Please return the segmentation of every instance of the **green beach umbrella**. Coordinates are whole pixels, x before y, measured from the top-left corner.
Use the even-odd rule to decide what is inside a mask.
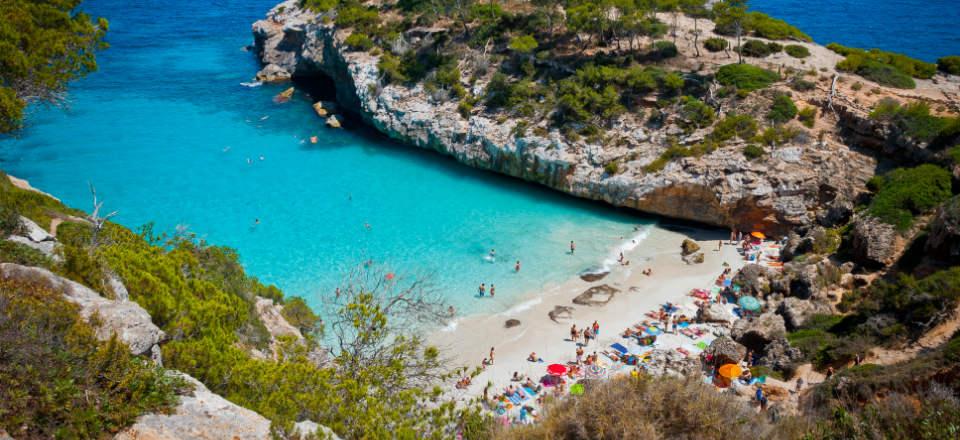
[[[761,310],[762,306],[759,300],[752,296],[745,296],[740,298],[739,303],[740,307],[747,311],[756,312]]]

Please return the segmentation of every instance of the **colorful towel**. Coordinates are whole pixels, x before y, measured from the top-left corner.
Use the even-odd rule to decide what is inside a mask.
[[[519,396],[519,395],[515,393],[515,394],[511,396],[507,396],[507,397],[512,403],[516,405],[520,405],[522,404],[522,400]]]
[[[702,350],[706,350],[708,348],[708,344],[706,342],[702,341],[695,343],[695,346]]]
[[[626,354],[629,350],[626,347],[619,343],[615,343],[611,345],[612,348],[616,350],[622,354]]]
[[[531,398],[537,394],[538,393],[534,390],[528,387],[523,387],[524,390],[527,395],[527,396],[531,397]]]

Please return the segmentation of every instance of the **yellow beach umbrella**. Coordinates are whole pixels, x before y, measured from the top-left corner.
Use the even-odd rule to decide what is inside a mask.
[[[724,364],[719,368],[718,373],[721,376],[732,379],[740,376],[742,369],[738,365],[734,364]]]

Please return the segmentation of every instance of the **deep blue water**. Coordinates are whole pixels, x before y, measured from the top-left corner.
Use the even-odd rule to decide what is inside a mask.
[[[853,47],[876,48],[903,53],[930,62],[935,62],[937,58],[948,55],[960,55],[960,1],[956,0],[749,0],[749,8],[767,13],[795,25],[808,34],[817,42],[823,44],[834,42]]]
[[[84,3],[88,11],[111,19],[110,48],[99,56],[100,71],[72,85],[68,109],[35,109],[28,119],[29,128],[17,139],[0,141],[0,167],[77,207],[89,209],[88,181],[95,185],[107,208],[121,211],[116,220],[131,227],[154,221],[159,230],[171,231],[181,223],[211,242],[236,247],[250,273],[317,304],[318,295],[331,294],[344,270],[371,259],[402,276],[426,276],[464,312],[505,308],[512,300],[550,280],[563,279],[606,258],[611,249],[638,224],[651,221],[486,172],[472,170],[438,154],[398,145],[363,130],[328,130],[313,113],[306,96],[299,92],[291,103],[276,104],[271,101],[281,86],[242,87],[258,70],[253,56],[241,49],[251,41],[250,25],[270,8],[276,0],[229,2],[93,0]],[[497,300],[480,300],[473,297],[480,282],[497,284]],[[565,254],[570,239],[579,242],[575,256]],[[491,247],[497,249],[495,263],[484,259]],[[523,260],[520,274],[513,273],[514,260]],[[320,137],[317,145],[303,141],[313,135]]]
[[[312,111],[304,93],[285,105],[271,102],[281,86],[242,87],[258,70],[253,56],[241,49],[251,41],[250,25],[272,7],[276,0],[224,1],[167,1],[87,0],[85,10],[110,19],[109,49],[99,55],[100,71],[72,84],[69,108],[32,108],[27,129],[16,138],[0,140],[0,167],[60,197],[70,205],[89,209],[88,182],[95,184],[108,209],[120,210],[119,222],[132,227],[151,222],[167,232],[183,224],[210,242],[236,247],[250,273],[317,304],[319,296],[331,294],[344,270],[369,259],[403,276],[426,274],[463,311],[481,311],[506,307],[520,294],[604,261],[623,236],[634,234],[634,226],[652,221],[489,173],[475,171],[435,154],[398,145],[360,129],[336,131],[326,129]],[[756,0],[753,6],[798,24],[818,40],[899,50],[928,59],[957,51],[957,8],[944,1],[842,2]],[[479,282],[496,283],[499,298],[482,300],[472,297]],[[565,253],[570,239],[579,242],[575,257]],[[483,259],[490,247],[498,251],[496,263]],[[522,272],[512,273],[514,260],[522,259]],[[841,14],[848,8],[861,16],[856,20]],[[303,141],[313,135],[320,137],[317,145]]]

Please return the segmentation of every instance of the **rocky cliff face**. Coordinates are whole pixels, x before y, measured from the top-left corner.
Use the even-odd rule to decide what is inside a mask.
[[[751,161],[742,156],[741,145],[728,146],[697,158],[690,157],[673,161],[660,171],[648,172],[643,169],[669,146],[668,137],[680,137],[681,143],[702,139],[703,132],[683,137],[676,126],[653,129],[627,116],[607,132],[624,141],[614,145],[596,145],[583,140],[571,142],[551,127],[515,136],[516,120],[482,112],[465,118],[458,113],[455,101],[435,101],[421,86],[381,85],[377,66],[378,58],[368,53],[348,51],[342,42],[350,33],[320,21],[315,14],[298,8],[296,0],[288,0],[271,10],[266,19],[253,24],[255,52],[265,67],[257,77],[266,81],[326,75],[334,80],[340,105],[386,135],[414,146],[438,151],[472,167],[489,170],[545,185],[570,194],[648,213],[708,224],[777,233],[824,218],[833,206],[849,206],[873,172],[875,160],[836,142],[809,142],[805,145],[776,148],[762,159]],[[610,161],[618,161],[618,172],[612,175],[603,168]]]

